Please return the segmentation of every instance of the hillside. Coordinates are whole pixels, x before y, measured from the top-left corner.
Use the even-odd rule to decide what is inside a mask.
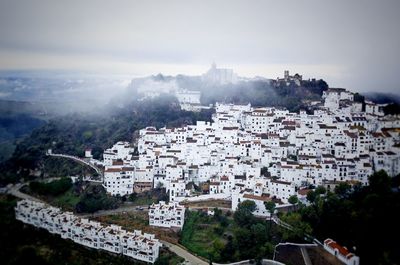
[[[93,114],[70,114],[57,119],[53,119],[43,126],[34,130],[31,134],[19,143],[10,159],[0,164],[0,184],[3,185],[10,182],[15,182],[22,177],[26,178],[32,174],[32,170],[39,170],[41,174],[55,173],[54,169],[61,167],[68,162],[49,159],[44,156],[47,149],[51,148],[54,152],[82,156],[85,149],[89,147],[93,149],[93,154],[95,158],[99,158],[105,148],[109,147],[117,141],[133,141],[135,134],[137,134],[139,129],[148,126],[154,126],[158,127],[169,126],[176,126],[184,124],[192,124],[199,120],[211,120],[211,111],[197,113],[181,111],[175,98],[167,96],[157,99],[130,103],[122,108],[110,106],[108,114],[101,113]],[[58,173],[73,174],[80,173],[78,166],[75,172],[73,166],[71,172],[57,171]]]
[[[284,107],[293,112],[306,107],[305,100],[320,100],[323,91],[329,87],[324,80],[303,80],[300,85],[292,84],[281,84],[273,85],[271,80],[259,78],[249,79],[240,79],[236,84],[219,84],[206,82],[199,76],[187,76],[183,75],[171,76],[166,76],[159,74],[157,75],[144,78],[134,79],[127,90],[132,95],[138,96],[140,92],[149,90],[160,93],[169,91],[169,92],[180,89],[193,90],[201,91],[201,103],[204,105],[215,104],[215,102],[222,102],[238,104],[246,104],[250,103],[254,106],[265,106]]]
[[[50,148],[57,152],[82,156],[85,148],[92,148],[95,159],[99,158],[104,150],[109,147],[117,141],[133,141],[134,137],[138,130],[147,126],[179,126],[185,124],[194,124],[198,120],[211,120],[211,111],[205,111],[198,113],[188,112],[180,110],[177,100],[172,94],[162,94],[158,98],[141,101],[137,90],[164,90],[179,89],[198,90],[202,92],[201,103],[206,105],[218,102],[229,102],[239,104],[245,104],[250,103],[254,106],[267,106],[284,107],[292,111],[297,111],[308,106],[304,102],[308,100],[320,100],[323,91],[327,89],[327,85],[323,80],[303,81],[300,86],[294,85],[272,85],[269,79],[256,79],[242,80],[235,84],[218,85],[205,82],[198,76],[164,76],[160,74],[155,76],[133,79],[129,87],[120,93],[109,98],[109,103],[94,108],[89,112],[77,112],[57,113],[57,116],[46,116],[47,123],[35,119],[40,116],[43,105],[31,103],[24,103],[19,109],[17,103],[8,101],[7,106],[3,106],[3,112],[21,110],[29,114],[23,127],[16,124],[19,129],[25,129],[23,133],[18,132],[17,136],[28,134],[33,130],[30,135],[8,150],[10,159],[0,164],[0,184],[17,181],[21,177],[27,177],[33,174],[74,174],[79,173],[79,169],[66,162],[56,162],[45,158],[45,151]],[[62,168],[63,170],[56,171],[51,168]],[[76,110],[71,106],[68,110]],[[71,168],[71,172],[67,172],[67,168]],[[15,119],[8,122],[15,123]],[[11,130],[12,126],[6,129]]]

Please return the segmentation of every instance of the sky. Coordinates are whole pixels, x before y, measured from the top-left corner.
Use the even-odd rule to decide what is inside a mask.
[[[138,1],[70,0],[66,1],[48,0],[0,0],[0,70],[66,70],[124,74],[139,76],[161,73],[173,75],[180,74],[198,75],[206,71],[214,60],[221,67],[233,68],[241,77],[263,76],[269,78],[281,77],[285,69],[302,74],[304,78],[323,78],[332,87],[343,87],[362,92],[373,91],[389,92],[400,94],[399,78],[400,74],[400,0],[371,1],[367,0],[346,0],[324,1],[319,0],[287,1],[190,1]]]

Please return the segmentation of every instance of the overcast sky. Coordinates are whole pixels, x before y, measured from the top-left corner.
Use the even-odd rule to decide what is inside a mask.
[[[241,76],[263,76],[271,78],[282,76],[284,69],[303,74],[307,78],[312,77],[323,78],[333,87],[345,87],[358,91],[390,91],[399,94],[400,60],[400,0],[368,1],[364,0],[354,1],[344,0],[324,1],[143,1],[25,0],[0,0],[0,69],[57,69],[107,72],[137,75],[155,74],[159,72],[167,74],[201,74],[207,70],[212,61],[216,61],[217,65],[232,68]]]

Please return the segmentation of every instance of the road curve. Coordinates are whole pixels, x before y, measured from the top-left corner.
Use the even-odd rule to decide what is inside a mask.
[[[14,185],[6,192],[18,198],[22,199],[26,199],[36,201],[41,202],[43,201],[35,197],[29,195],[25,193],[20,192],[20,188],[26,184],[24,184],[19,183]]]
[[[168,249],[176,254],[181,257],[184,258],[187,263],[187,264],[200,265],[206,265],[210,263],[206,262],[198,257],[195,256],[186,250],[179,246],[162,240],[159,241],[168,248]]]

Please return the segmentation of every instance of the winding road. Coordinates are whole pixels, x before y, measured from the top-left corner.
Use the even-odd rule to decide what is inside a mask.
[[[79,163],[85,164],[86,165],[90,167],[96,171],[102,178],[103,176],[103,172],[100,168],[93,164],[88,161],[85,160],[79,157],[70,155],[62,154],[57,154],[46,152],[47,157],[48,156],[65,158],[70,159],[71,159]]]
[[[37,198],[32,196],[25,193],[20,192],[20,188],[21,188],[26,184],[20,183],[13,185],[12,187],[8,189],[6,193],[10,194],[16,197],[22,199],[26,199],[40,202],[44,202],[43,201]]]
[[[169,250],[173,252],[179,256],[185,259],[185,260],[188,264],[199,265],[205,265],[209,264],[209,263],[195,256],[186,250],[179,246],[165,241],[160,240],[161,243],[166,246]]]

